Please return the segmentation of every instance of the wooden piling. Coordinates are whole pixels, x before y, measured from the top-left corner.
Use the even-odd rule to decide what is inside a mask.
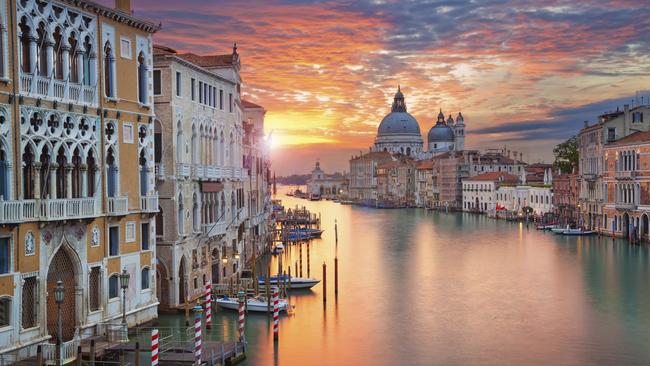
[[[296,261],[295,264],[294,268],[295,268],[294,272],[295,276],[298,276],[298,261]]]
[[[326,303],[327,293],[327,285],[326,268],[326,264],[327,263],[323,262],[322,269],[323,290],[323,303]]]
[[[43,366],[43,359],[42,346],[39,344],[37,347],[37,357],[36,355],[37,361],[37,366]]]
[[[337,221],[335,218],[335,242],[337,245],[338,241],[338,234]]]
[[[302,271],[303,265],[302,247],[302,245],[300,245],[299,250],[299,255],[300,273],[300,277],[304,276],[303,275],[303,269]]]
[[[307,276],[310,277],[310,245],[308,241],[307,246]]]
[[[93,339],[91,339],[90,346],[90,366],[95,366],[95,355],[96,349],[95,340]]]
[[[185,317],[186,323],[185,321],[186,326],[188,326],[190,325],[189,318],[189,303],[187,297],[185,300]]]
[[[265,278],[265,286],[267,302],[267,313],[270,314],[271,312],[271,302],[270,283],[270,270],[271,269],[267,268],[267,272]]]
[[[338,259],[336,256],[334,259],[334,281],[335,297],[339,296],[338,295]]]
[[[82,366],[82,348],[80,344],[77,348],[77,355],[76,362],[76,366]]]
[[[288,275],[287,280],[288,286],[288,290],[291,291],[291,268],[289,265],[288,270]]]
[[[122,350],[119,355],[119,366],[124,366],[125,364],[125,352]]]
[[[136,342],[135,345],[135,366],[140,366],[141,361],[140,360],[140,346],[139,342]]]

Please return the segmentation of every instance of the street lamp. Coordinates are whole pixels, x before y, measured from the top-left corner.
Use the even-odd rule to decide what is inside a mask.
[[[62,328],[61,309],[61,305],[64,301],[64,295],[65,291],[63,283],[61,280],[57,280],[56,286],[54,290],[54,294],[55,302],[57,306],[57,365],[60,365],[61,361],[61,356],[60,347],[62,339]]]
[[[238,251],[235,251],[233,257],[234,255],[234,259],[236,260],[239,260],[240,259],[240,255]]]
[[[224,265],[228,263],[228,258],[225,252],[225,248],[224,248],[222,257],[221,258],[222,262]]]
[[[125,328],[127,323],[126,318],[126,289],[127,289],[129,285],[130,275],[126,270],[127,269],[123,269],[122,273],[119,275],[120,285],[120,286],[123,291],[123,306],[122,323]]]

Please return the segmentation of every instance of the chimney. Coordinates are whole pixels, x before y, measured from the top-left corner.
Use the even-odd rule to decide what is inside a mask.
[[[625,104],[624,107],[624,112],[626,116],[629,112],[630,107],[629,104]]]
[[[131,7],[131,1],[129,0],[115,0],[115,9],[125,13],[129,15],[131,15],[132,12]]]
[[[584,128],[587,128],[588,126],[588,122],[586,119],[584,122]]]

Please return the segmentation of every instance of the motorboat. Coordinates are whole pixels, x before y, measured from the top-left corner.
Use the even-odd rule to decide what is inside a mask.
[[[299,228],[291,231],[287,234],[287,239],[293,241],[300,240],[304,240],[316,238],[320,238],[324,230],[312,228]]]
[[[559,227],[556,225],[551,224],[547,225],[539,224],[541,225],[537,225],[536,228],[538,230],[551,230]]]
[[[563,234],[564,232],[565,231],[570,230],[570,226],[568,224],[567,226],[563,228],[558,226],[559,227],[557,227],[550,229],[553,233],[558,234]]]
[[[273,247],[272,252],[274,254],[279,254],[283,252],[284,250],[284,245],[282,243],[278,243]]]
[[[595,231],[589,230],[584,230],[581,228],[577,228],[579,229],[568,229],[562,232],[563,235],[572,236],[583,236],[595,234]]]
[[[290,285],[291,289],[308,289],[314,286],[321,281],[313,278],[290,277]],[[278,276],[273,276],[269,277],[269,284],[272,286],[277,286],[278,284],[288,280],[290,276],[286,275],[282,275]],[[265,285],[265,276],[259,276],[258,281],[259,285]]]
[[[321,199],[321,198],[320,194],[314,193],[312,193],[309,197],[310,200],[313,201],[320,201]]]
[[[270,309],[268,301],[266,297],[260,295],[247,299],[247,303],[246,306],[248,311],[259,312],[266,312],[273,311],[273,303],[271,303]],[[225,296],[217,299],[215,301],[218,306],[224,309],[233,310],[239,310],[239,300],[236,298],[232,298]],[[278,303],[279,311],[286,311],[288,307],[288,300],[284,299],[279,299]]]

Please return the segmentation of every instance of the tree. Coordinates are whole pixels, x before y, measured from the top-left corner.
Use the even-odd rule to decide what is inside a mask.
[[[577,137],[573,136],[567,140],[557,145],[553,150],[554,155],[555,159],[553,166],[555,170],[560,170],[564,173],[569,173],[573,172],[573,169],[576,168],[576,174],[579,160],[579,143]]]

